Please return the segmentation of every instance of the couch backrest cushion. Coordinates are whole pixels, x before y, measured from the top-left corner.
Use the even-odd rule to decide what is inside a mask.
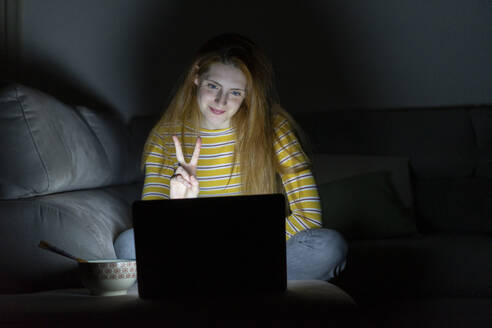
[[[3,87],[0,91],[0,147],[2,154],[0,165],[0,199],[9,199],[29,197],[71,190],[94,188],[115,184],[120,184],[136,181],[139,175],[135,159],[139,156],[131,153],[136,151],[129,134],[122,123],[118,122],[116,118],[100,116],[87,108],[75,109],[40,91],[16,84]]]
[[[409,170],[409,158],[393,156],[382,156],[351,154],[332,154],[316,153],[312,155],[313,171],[317,185],[371,172],[384,171],[388,172],[391,185],[393,188],[397,197],[404,207],[413,209],[414,203],[412,188],[410,181]]]
[[[143,154],[144,145],[152,129],[159,120],[161,116],[141,116],[132,118],[129,124],[130,132],[137,148],[136,150],[138,154]],[[139,165],[141,165],[141,158],[139,158]]]
[[[315,152],[401,156],[409,158],[412,172],[418,179],[429,179],[463,177],[473,176],[477,163],[477,152],[474,128],[468,110],[464,108],[433,108],[429,109],[416,109],[400,110],[334,111],[312,114],[308,117],[299,116],[298,121],[313,142]]]
[[[492,178],[492,105],[487,107],[473,108],[470,111],[471,118],[474,128],[478,150],[478,163],[476,172],[476,176]]]
[[[346,154],[355,154],[401,156],[410,159],[410,174],[414,195],[417,223],[420,231],[459,231],[492,232],[492,206],[490,206],[490,192],[492,185],[492,106],[464,106],[445,108],[425,108],[374,110],[345,110],[329,111],[308,116],[299,116],[298,121],[310,138],[315,152]]]
[[[100,113],[86,107],[78,106],[76,108],[90,128],[103,148],[108,167],[112,173],[108,184],[117,184],[133,182],[143,177],[143,173],[139,168],[140,161],[139,140],[133,136],[127,126],[123,124],[120,120],[108,114]]]

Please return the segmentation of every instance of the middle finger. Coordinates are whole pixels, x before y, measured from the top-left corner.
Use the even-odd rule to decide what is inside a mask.
[[[179,139],[178,140],[177,136],[172,136],[175,146],[176,157],[178,162],[181,163],[185,163],[185,162],[181,146]]]

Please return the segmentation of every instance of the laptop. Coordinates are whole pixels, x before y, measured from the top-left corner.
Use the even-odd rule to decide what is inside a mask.
[[[138,295],[144,299],[154,299],[172,297],[186,297],[190,296],[204,298],[227,294],[283,293],[287,285],[286,270],[285,227],[285,197],[281,194],[265,194],[170,200],[135,201],[132,206],[137,266]]]

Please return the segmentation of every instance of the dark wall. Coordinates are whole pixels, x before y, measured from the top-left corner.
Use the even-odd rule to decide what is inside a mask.
[[[337,108],[413,107],[492,103],[492,2],[488,0],[387,1],[383,0],[360,1],[350,0],[318,1],[263,1],[117,0],[91,1],[73,0],[23,0],[21,8],[20,58],[24,82],[37,86],[73,102],[103,106],[117,111],[125,118],[159,112],[194,50],[207,38],[220,32],[238,32],[250,36],[267,50],[275,66],[281,99],[285,107],[293,113],[322,111]]]

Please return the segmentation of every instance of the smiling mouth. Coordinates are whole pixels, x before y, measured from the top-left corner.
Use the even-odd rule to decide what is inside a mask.
[[[211,111],[213,113],[217,115],[221,115],[221,114],[225,113],[225,110],[219,110],[209,106],[209,108]]]

